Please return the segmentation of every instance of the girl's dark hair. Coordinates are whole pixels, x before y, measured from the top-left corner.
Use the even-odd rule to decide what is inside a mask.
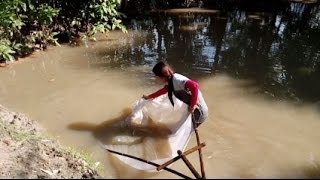
[[[154,66],[152,70],[155,75],[160,77],[164,77],[162,70],[167,64],[162,61],[160,62],[159,62]]]
[[[169,66],[169,68],[172,74],[173,72],[170,66],[166,63],[162,61],[159,62],[154,66],[152,70],[155,75],[159,77],[166,77],[163,73],[163,71],[162,71],[164,67]],[[172,99],[173,91],[173,82],[172,77],[167,77],[168,79],[168,83],[167,87],[168,91],[168,96],[170,101],[173,106],[174,106],[173,97]]]

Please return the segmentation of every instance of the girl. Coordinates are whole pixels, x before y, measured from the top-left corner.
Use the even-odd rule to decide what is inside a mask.
[[[208,108],[200,90],[199,91],[199,86],[197,82],[193,81],[182,75],[174,72],[169,65],[163,62],[159,62],[154,66],[152,70],[155,75],[160,78],[161,81],[167,84],[163,88],[149,95],[143,95],[143,99],[150,99],[155,98],[164,94],[167,93],[171,103],[174,107],[174,103],[172,97],[173,94],[180,100],[189,105],[189,112],[194,114],[193,117],[197,127],[207,119],[208,115]]]

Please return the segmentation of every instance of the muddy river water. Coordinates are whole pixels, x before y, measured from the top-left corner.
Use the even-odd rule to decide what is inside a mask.
[[[320,147],[319,140],[320,118],[319,107],[308,101],[298,103],[271,95],[273,90],[278,89],[288,92],[289,88],[280,86],[285,76],[277,71],[284,66],[274,61],[272,73],[278,72],[277,76],[262,76],[266,68],[253,61],[247,62],[245,58],[258,59],[267,58],[262,50],[253,56],[248,48],[240,52],[248,55],[238,56],[231,41],[244,42],[236,37],[238,33],[248,33],[253,36],[258,36],[251,25],[244,30],[232,27],[230,20],[221,18],[215,21],[226,25],[224,30],[219,25],[209,26],[214,20],[199,16],[197,26],[176,25],[175,16],[162,21],[167,25],[149,25],[132,23],[128,34],[113,32],[93,43],[87,43],[80,47],[70,47],[65,45],[51,48],[44,52],[37,52],[12,66],[0,69],[0,103],[12,109],[26,114],[42,124],[51,135],[58,138],[62,144],[75,147],[93,154],[93,158],[103,164],[106,178],[177,178],[177,176],[166,172],[146,174],[113,162],[110,158],[110,154],[101,148],[90,127],[99,127],[105,122],[121,116],[123,110],[130,106],[144,94],[150,93],[161,87],[151,73],[152,65],[160,59],[166,58],[176,70],[198,81],[209,108],[209,119],[199,129],[201,138],[207,145],[203,150],[206,173],[208,178],[301,178],[320,177]],[[87,130],[79,131],[68,128],[69,124],[87,122]],[[278,88],[262,89],[257,79],[269,79],[275,80],[268,85]],[[183,163],[177,162],[171,168],[192,176]],[[198,158],[196,153],[187,157],[198,167]],[[277,49],[279,42],[262,41]],[[188,16],[181,16],[179,22],[187,22]],[[196,142],[193,136],[188,147],[194,146]],[[309,100],[312,92],[300,97]],[[222,46],[218,36],[224,33]],[[248,73],[252,65],[259,69]],[[232,61],[230,55],[239,60],[238,64]],[[211,31],[212,36],[205,36]],[[269,93],[261,93],[267,89]],[[225,68],[233,72],[224,71]],[[219,51],[220,55],[214,56]],[[262,64],[267,61],[262,59]],[[314,70],[308,70],[309,74]],[[234,76],[238,72],[239,76]]]

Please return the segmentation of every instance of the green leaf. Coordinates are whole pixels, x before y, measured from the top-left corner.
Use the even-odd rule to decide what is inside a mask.
[[[118,14],[117,10],[116,9],[112,9],[113,15],[117,16]]]
[[[105,28],[103,24],[100,24],[96,26],[95,29],[96,31],[101,32],[105,32]]]
[[[4,59],[8,61],[14,61],[14,57],[12,55],[8,54],[3,54]]]
[[[27,10],[27,8],[26,3],[21,2],[23,3],[20,4],[24,12],[28,11]]]
[[[62,46],[58,43],[58,39],[56,38],[53,39],[53,44],[60,47]]]
[[[32,35],[31,37],[31,41],[34,42],[36,41],[36,37]]]
[[[52,32],[51,35],[52,37],[57,35],[61,33],[59,32]]]
[[[104,5],[103,8],[104,13],[108,13],[109,12],[109,8],[106,8]]]
[[[18,16],[22,19],[25,19],[29,17],[26,15],[21,14]]]
[[[24,46],[20,43],[18,43],[13,46],[14,49],[19,51],[19,49],[20,51],[22,46]]]
[[[31,0],[27,0],[29,7],[30,10],[33,10],[34,9],[33,2],[32,4]]]
[[[128,33],[127,29],[125,28],[121,28],[121,31],[124,33]]]
[[[14,54],[16,52],[12,50],[13,49],[8,48],[6,51],[7,54]]]

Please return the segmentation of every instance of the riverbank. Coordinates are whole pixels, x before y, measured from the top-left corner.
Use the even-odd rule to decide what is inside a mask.
[[[102,178],[98,173],[97,168],[98,164],[96,164],[84,155],[69,148],[63,147],[57,141],[52,139],[46,135],[46,131],[36,122],[30,119],[25,115],[19,113],[13,112],[6,108],[0,105],[0,174],[0,178],[22,178],[31,179],[38,178],[55,179],[86,178]]]

